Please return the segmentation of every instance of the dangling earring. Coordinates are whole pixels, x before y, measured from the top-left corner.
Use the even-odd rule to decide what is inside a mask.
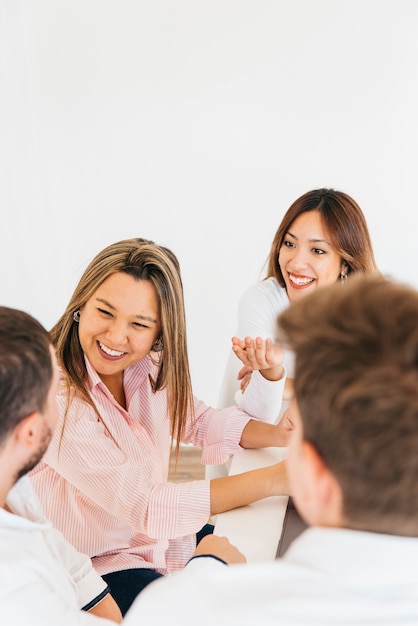
[[[164,346],[162,338],[160,336],[152,345],[152,350],[155,351],[160,351],[162,350]]]
[[[80,320],[80,311],[79,309],[75,311],[74,310],[73,317],[74,321],[78,323]]]
[[[345,284],[346,280],[347,280],[348,272],[349,267],[346,261],[342,261],[342,266],[340,276],[341,284]]]

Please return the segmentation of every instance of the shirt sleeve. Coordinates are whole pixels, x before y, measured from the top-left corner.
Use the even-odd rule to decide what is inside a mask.
[[[0,580],[2,584],[0,593],[1,615],[1,623],[8,626],[21,626],[25,624],[36,626],[114,626],[114,622],[107,619],[101,619],[92,614],[82,610],[78,607],[72,594],[73,589],[68,588],[68,593],[57,593],[50,583],[49,577],[55,573],[44,575],[42,563],[34,564],[18,560],[7,564],[7,577],[3,579],[3,572],[4,568],[0,567]]]
[[[215,409],[208,406],[203,402],[195,398],[195,416],[193,420],[189,420],[185,435],[184,442],[193,444],[203,449],[202,464],[217,464],[225,462],[230,455],[243,450],[240,444],[242,433],[251,416],[234,405],[223,409]]]
[[[236,335],[242,339],[249,336],[254,338],[258,336],[275,340],[277,335],[277,320],[279,313],[289,305],[287,295],[279,287],[274,279],[269,279],[254,284],[244,291],[239,300],[237,315],[237,326]],[[255,390],[248,394],[244,402],[237,377],[242,366],[241,362],[231,350],[227,362],[220,392],[219,401],[219,406],[224,407],[234,403],[243,408],[253,416],[265,421],[272,423],[276,421],[279,415],[283,391],[278,387],[272,387],[265,384],[261,389],[259,382],[249,383]],[[287,372],[292,371],[294,367],[287,367],[291,364],[292,354],[286,350],[284,361]]]
[[[242,295],[239,301],[237,317],[237,335],[242,338],[246,336],[267,338],[269,337],[275,340],[277,333],[277,318],[281,310],[285,308],[284,304],[280,304],[278,300],[274,297],[273,284],[266,281],[260,281],[246,290]]]
[[[283,377],[278,381],[267,381],[258,371],[254,371],[251,376],[251,379],[244,393],[237,394],[237,398],[240,408],[253,417],[261,420],[265,422],[274,423],[278,420],[282,404],[286,377],[286,368],[284,367]]]
[[[52,528],[51,531],[55,545],[55,549],[60,556],[63,565],[69,573],[76,588],[79,608],[89,610],[99,602],[109,591],[109,587],[102,577],[96,572],[92,565],[90,557],[77,551],[64,537],[57,529]]]
[[[244,394],[240,394],[239,406],[233,406],[222,409],[213,409],[195,398],[195,421],[190,420],[185,435],[185,442],[193,444],[203,448],[202,459],[202,464],[219,464],[225,462],[230,455],[243,450],[240,444],[242,432],[251,418],[273,423],[278,419],[281,407],[286,377],[286,368],[280,381],[268,381],[257,371],[253,372],[250,383]]]
[[[23,475],[9,492],[7,503],[13,513],[23,519],[29,519],[33,522],[42,524],[45,529],[44,533],[45,539],[56,561],[71,582],[73,587],[76,591],[79,609],[89,609],[96,605],[109,591],[107,584],[93,567],[90,557],[76,550],[74,546],[66,540],[63,534],[46,519],[38,498],[27,475]]]

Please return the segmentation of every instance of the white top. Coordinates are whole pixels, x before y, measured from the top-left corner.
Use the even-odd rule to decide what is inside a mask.
[[[242,339],[247,336],[277,339],[277,319],[279,314],[289,306],[289,299],[285,288],[280,287],[276,279],[272,277],[265,280],[259,281],[247,289],[240,298],[238,307],[236,336]],[[222,386],[218,402],[219,408],[229,406],[235,402],[239,403],[239,382],[236,377],[243,364],[231,350],[226,367]],[[294,363],[293,352],[286,350],[284,363],[288,377],[293,377]],[[265,421],[276,421],[281,405],[277,405],[277,411]],[[251,388],[253,382],[251,381],[245,393]]]
[[[18,481],[9,494],[7,505],[14,514],[0,508],[0,623],[5,626],[69,626],[80,625],[115,626],[113,621],[101,619],[80,609],[95,604],[94,599],[106,595],[107,586],[105,582],[95,571],[88,557],[76,551],[52,525],[44,518],[38,501],[27,476]]]
[[[339,529],[311,528],[296,539],[282,559],[270,562],[228,566],[210,556],[192,559],[183,571],[153,582],[139,595],[124,621],[124,626],[165,624],[235,626],[305,626],[309,625],[326,626],[383,625],[401,626],[418,624],[418,539]]]

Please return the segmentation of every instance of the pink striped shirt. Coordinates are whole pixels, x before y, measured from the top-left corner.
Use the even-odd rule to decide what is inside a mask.
[[[124,384],[127,406],[126,411],[118,404],[86,359],[89,391],[112,436],[107,431],[90,405],[78,397],[73,400],[65,422],[64,437],[60,438],[67,397],[62,392],[57,398],[61,419],[42,462],[31,472],[31,479],[47,515],[78,550],[89,555],[99,574],[137,567],[153,568],[164,574],[182,567],[192,554],[196,541],[195,534],[208,520],[210,513],[209,479],[179,484],[167,483],[170,448],[170,423],[167,413],[167,397],[165,389],[153,394],[149,378],[156,370],[150,359],[146,358],[124,370]],[[229,455],[242,449],[239,444],[242,431],[251,416],[236,407],[219,410],[211,408],[195,398],[195,420],[188,420],[184,441],[203,448],[202,463],[223,463]]]

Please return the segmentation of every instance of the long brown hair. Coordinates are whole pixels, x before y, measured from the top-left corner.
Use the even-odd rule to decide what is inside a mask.
[[[279,253],[285,237],[296,218],[303,213],[315,210],[320,213],[323,225],[329,236],[331,243],[347,266],[347,276],[358,272],[365,273],[376,270],[376,265],[370,235],[365,217],[360,207],[355,200],[346,193],[332,189],[322,188],[307,192],[294,201],[285,214],[274,236],[267,264],[267,277],[275,277],[280,285],[284,288],[285,282],[279,265]]]

